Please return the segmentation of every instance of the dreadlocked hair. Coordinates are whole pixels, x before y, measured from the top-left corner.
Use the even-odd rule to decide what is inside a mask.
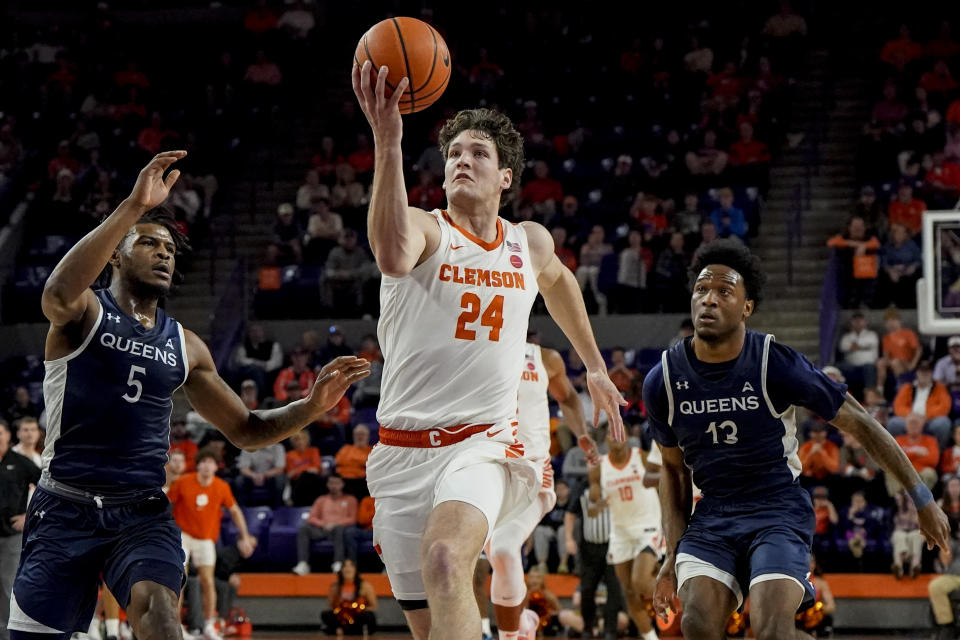
[[[698,249],[694,257],[690,270],[691,282],[695,282],[702,269],[712,264],[725,266],[739,273],[743,279],[747,297],[754,302],[754,310],[758,307],[762,299],[766,276],[762,270],[760,259],[752,253],[747,247],[737,240],[725,239],[718,239]]]
[[[136,224],[156,224],[164,227],[170,234],[175,246],[178,256],[192,250],[188,236],[181,231],[172,209],[162,205],[145,212],[138,220]],[[108,263],[98,279],[98,286],[108,286],[112,278],[113,267]],[[172,275],[172,284],[181,284],[184,276],[176,269]],[[101,222],[107,218],[109,214],[102,217]]]

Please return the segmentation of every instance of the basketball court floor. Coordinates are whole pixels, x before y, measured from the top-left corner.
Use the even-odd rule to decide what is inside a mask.
[[[315,632],[300,632],[296,633],[282,632],[255,632],[251,640],[305,640],[309,639],[316,640],[333,640],[337,637],[319,634]],[[846,640],[889,640],[893,638],[929,638],[929,632],[916,632],[912,634],[892,633],[885,635],[847,635],[835,634],[833,638],[842,638]],[[378,633],[370,636],[370,640],[412,640],[412,635],[401,633]],[[553,636],[560,638],[564,636]]]

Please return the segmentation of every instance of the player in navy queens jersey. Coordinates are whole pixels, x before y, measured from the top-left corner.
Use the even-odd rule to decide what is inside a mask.
[[[129,197],[104,222],[78,242],[59,263],[45,285],[41,305],[51,324],[46,341],[44,390],[48,419],[42,478],[28,509],[21,559],[11,599],[11,640],[66,639],[75,631],[86,631],[93,615],[100,573],[126,612],[139,640],[181,638],[177,598],[182,585],[184,558],[179,533],[163,490],[167,457],[172,393],[182,384],[193,407],[238,446],[252,450],[284,439],[333,407],[351,383],[369,374],[369,363],[354,357],[340,357],[324,367],[309,397],[276,410],[250,412],[217,373],[206,344],[158,308],[158,300],[168,292],[174,274],[176,251],[184,242],[171,217],[155,208],[165,200],[180,171],[164,172],[187,152],[161,152],[142,170]],[[96,291],[89,288],[107,264],[112,268],[110,288]]]
[[[644,382],[643,395],[653,436],[662,446],[661,505],[668,555],[659,574],[654,607],[664,616],[678,594],[682,607],[682,633],[689,640],[722,640],[726,621],[749,592],[752,626],[759,640],[810,638],[795,629],[794,616],[800,604],[813,594],[807,577],[814,519],[810,498],[796,481],[802,469],[797,453],[795,406],[806,407],[846,432],[853,433],[885,471],[894,475],[909,491],[918,508],[921,528],[929,544],[948,548],[949,523],[897,443],[847,392],[845,385],[834,383],[797,352],[774,341],[772,336],[746,330],[745,323],[760,301],[763,278],[758,259],[736,241],[720,240],[699,250],[693,265],[694,284],[691,305],[695,334],[666,351]],[[704,495],[692,516],[691,476]]]

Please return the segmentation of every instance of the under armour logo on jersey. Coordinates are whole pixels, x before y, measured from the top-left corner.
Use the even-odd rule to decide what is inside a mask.
[[[742,392],[750,391],[754,391],[754,389],[748,380],[744,385],[742,389]]]
[[[107,318],[108,320],[112,320],[116,323],[119,323],[121,318],[119,315],[115,315],[109,312],[107,314]]]
[[[35,511],[34,515],[35,517],[39,517],[41,520],[45,515],[45,511],[41,511],[43,510],[39,511]]]
[[[685,380],[680,380],[676,382],[676,386],[677,390],[684,390],[689,389],[689,382]]]

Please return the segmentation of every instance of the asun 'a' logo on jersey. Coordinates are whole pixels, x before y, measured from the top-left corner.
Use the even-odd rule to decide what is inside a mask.
[[[522,252],[522,246],[518,243],[514,243],[508,240],[505,240],[505,244],[508,250],[508,251],[518,253]]]
[[[748,391],[754,391],[754,389],[750,383],[749,381],[746,381],[742,389],[741,393]]]
[[[116,323],[120,323],[121,318],[120,315],[115,315],[109,312],[105,315],[107,315],[107,321],[111,320],[115,322]]]
[[[686,380],[679,380],[676,382],[676,386],[677,390],[685,390],[689,389],[689,382]]]

